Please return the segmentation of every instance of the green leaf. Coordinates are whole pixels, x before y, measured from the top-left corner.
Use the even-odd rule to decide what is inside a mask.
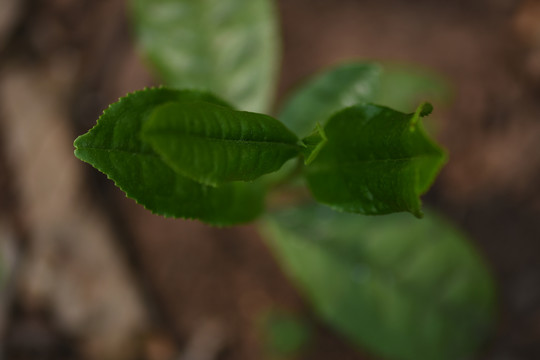
[[[264,314],[261,325],[262,335],[264,342],[264,347],[270,358],[276,358],[280,359],[293,357],[299,354],[302,350],[306,348],[311,339],[311,335],[312,330],[306,322],[296,314],[278,310],[272,310]]]
[[[302,208],[290,209],[271,215],[264,224],[264,232],[281,265],[309,299],[315,312],[327,323],[354,343],[388,359],[405,360],[431,359],[451,360],[468,358],[482,343],[490,332],[494,321],[494,286],[492,278],[478,255],[463,236],[440,218],[428,212],[424,220],[418,221],[403,214],[395,214],[383,217],[363,217],[352,214],[339,213],[319,205],[310,205]]]
[[[306,169],[306,175],[310,189],[317,200],[339,210],[374,215],[404,211],[408,211],[418,217],[422,216],[419,196],[426,192],[446,160],[445,152],[427,137],[422,127],[419,117],[428,114],[432,107],[428,104],[422,104],[415,114],[404,114],[385,107],[368,104],[350,107],[334,115],[328,122],[324,128],[328,141],[317,157]]]
[[[353,62],[332,67],[311,78],[294,92],[286,102],[279,117],[288,127],[300,135],[308,134],[319,123],[324,124],[331,115],[345,107],[367,102],[387,106],[403,112],[412,112],[417,104],[424,101],[429,101],[438,104],[447,103],[450,97],[450,86],[440,75],[420,67],[395,63]]]
[[[404,112],[412,112],[417,104],[424,101],[428,101],[436,104],[446,104],[450,101],[451,95],[451,88],[447,81],[440,75],[427,69],[416,66],[396,63],[383,63],[377,88],[369,102],[371,102],[389,107]]]
[[[180,88],[195,88],[208,90],[217,94],[223,94],[227,100],[242,110],[266,112],[272,100],[279,59],[279,46],[275,11],[271,0],[131,0],[132,13],[138,42],[141,48],[166,84]]]
[[[291,96],[284,106],[278,118],[289,128],[299,135],[308,135],[318,123],[324,124],[328,118],[336,112],[346,107],[371,100],[378,84],[381,68],[378,64],[366,62],[339,65],[315,76],[309,80],[295,92]]]
[[[199,219],[205,222],[218,225],[228,225],[251,221],[263,210],[263,192],[256,183],[231,183],[219,188],[210,187],[191,180],[179,174],[169,167],[151,147],[140,139],[140,130],[144,123],[155,108],[168,102],[181,101],[204,101],[222,106],[228,105],[208,93],[192,91],[182,91],[163,88],[153,88],[130,94],[108,108],[99,119],[97,125],[87,133],[75,139],[75,155],[81,160],[89,163],[109,177],[128,196],[154,213],[166,216]]]
[[[300,150],[297,137],[278,121],[266,115],[237,111],[224,107],[202,102],[178,102],[160,105],[143,127],[142,136],[162,158],[168,165],[179,173],[196,181],[209,185],[216,186],[236,180],[251,181],[267,173],[276,171],[289,159],[299,154]]]

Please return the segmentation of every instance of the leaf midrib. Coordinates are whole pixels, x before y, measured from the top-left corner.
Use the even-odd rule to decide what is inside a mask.
[[[80,146],[75,149],[78,150],[92,150],[108,152],[117,152],[126,153],[151,157],[160,158],[158,154],[151,152],[145,152],[141,151],[131,150],[116,148],[108,148],[92,147]]]
[[[380,162],[401,162],[412,161],[417,160],[423,158],[438,158],[437,154],[430,154],[428,155],[417,155],[409,157],[396,158],[376,159],[360,159],[356,161],[348,162],[340,162],[338,161],[334,162],[330,162],[318,163],[315,161],[310,167],[310,171],[326,171],[330,169],[340,169],[352,167],[355,167],[362,164]]]
[[[199,134],[189,133],[177,131],[161,130],[163,131],[152,130],[145,133],[151,137],[154,133],[158,135],[163,134],[167,135],[174,134],[179,137],[189,137],[218,142],[222,141],[225,142],[250,143],[257,144],[274,144],[295,148],[301,148],[296,144],[289,143],[281,140],[272,141],[270,140],[256,140],[236,139],[222,138],[211,136],[204,136]]]

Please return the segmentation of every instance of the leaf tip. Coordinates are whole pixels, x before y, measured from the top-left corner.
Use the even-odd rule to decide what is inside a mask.
[[[420,118],[420,117],[424,117],[429,115],[433,112],[433,107],[431,103],[427,102],[422,102],[417,108],[415,112],[412,116],[410,122],[410,127],[411,131],[415,129],[414,128],[418,122]]]
[[[420,208],[416,209],[411,213],[418,219],[422,219],[424,218],[424,214],[421,210]]]
[[[423,102],[419,107],[420,113],[420,117],[424,117],[429,115],[432,113],[433,109],[433,108],[432,104],[428,102]]]
[[[81,151],[84,146],[83,145],[83,141],[86,134],[84,134],[79,136],[74,140],[73,144],[74,148],[74,156],[79,159],[79,160],[84,161]]]

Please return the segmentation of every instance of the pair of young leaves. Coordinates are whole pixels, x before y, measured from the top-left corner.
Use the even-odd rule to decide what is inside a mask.
[[[289,159],[303,154],[306,161],[305,172],[309,187],[316,199],[339,210],[368,214],[383,214],[405,210],[421,217],[419,195],[426,191],[444,161],[443,151],[429,140],[422,129],[418,118],[431,112],[430,104],[422,104],[414,114],[406,114],[372,104],[362,104],[347,108],[330,117],[323,127],[319,126],[315,132],[301,141],[279,121],[267,115],[237,111],[213,95],[203,92],[154,88],[133,93],[110,106],[99,119],[95,127],[75,141],[76,156],[106,174],[129,196],[153,212],[165,216],[193,218],[215,225],[229,225],[251,221],[262,212],[264,206],[265,182],[255,180],[265,174],[276,171]]]

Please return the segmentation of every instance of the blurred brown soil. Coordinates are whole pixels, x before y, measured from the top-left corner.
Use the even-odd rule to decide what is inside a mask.
[[[158,218],[134,204],[99,173],[72,158],[71,141],[92,126],[102,110],[123,94],[155,83],[133,46],[123,0],[0,0],[0,6],[11,14],[0,19],[0,241],[15,243],[13,281],[4,297],[5,318],[0,317],[0,330],[6,359],[224,359],[245,360],[264,358],[257,323],[261,315],[271,308],[286,309],[306,317],[315,327],[314,342],[300,359],[373,359],[355,349],[314,317],[305,301],[285,277],[252,226],[218,230],[195,222]],[[441,122],[440,140],[450,150],[451,160],[425,201],[446,214],[470,234],[475,245],[486,258],[499,284],[500,319],[497,331],[477,359],[540,360],[540,100],[540,6],[537,1],[500,0],[456,1],[338,0],[280,0],[284,46],[280,99],[300,80],[326,66],[349,59],[383,59],[426,65],[447,77],[455,88],[454,104],[436,110]]]

